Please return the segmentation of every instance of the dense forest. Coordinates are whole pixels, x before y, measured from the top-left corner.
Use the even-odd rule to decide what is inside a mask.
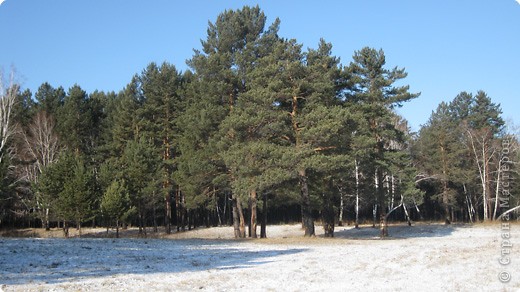
[[[394,110],[421,94],[408,91],[405,80],[407,73],[403,68],[386,68],[384,50],[366,47],[354,52],[350,64],[344,65],[332,53],[332,44],[322,40],[313,48],[305,50],[297,40],[283,38],[278,35],[280,20],[267,24],[266,17],[259,7],[245,7],[239,10],[223,12],[207,29],[207,35],[188,63],[190,69],[182,73],[169,63],[151,63],[119,92],[86,92],[77,84],[67,90],[44,82],[35,93],[22,89],[8,78],[2,78],[0,112],[0,227],[24,227],[63,228],[67,233],[69,226],[138,226],[143,235],[164,228],[168,233],[200,226],[233,225],[236,237],[266,237],[265,224],[302,221],[304,236],[314,236],[316,221],[320,221],[327,236],[333,236],[336,224],[371,224],[385,235],[388,220],[433,220],[448,223],[497,220],[516,215],[520,202],[516,164],[519,158],[517,137],[507,128],[500,109],[483,90],[475,93],[461,92],[450,101],[441,103],[418,133],[411,132],[405,120]]]

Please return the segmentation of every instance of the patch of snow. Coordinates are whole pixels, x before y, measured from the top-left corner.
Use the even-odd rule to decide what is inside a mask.
[[[479,226],[420,224],[415,226],[390,226],[391,237],[386,240],[377,239],[380,230],[367,227],[356,229],[347,226],[338,228],[334,239],[317,238],[303,239],[300,225],[268,226],[268,240],[228,240],[234,234],[231,227],[210,228],[175,234],[167,239],[106,239],[102,238],[74,239],[0,239],[0,288],[4,291],[76,291],[195,290],[224,291],[234,290],[341,291],[353,289],[366,290],[477,291],[518,291],[520,287],[520,258],[516,249],[520,244],[519,226],[513,225],[511,231],[513,246],[510,265],[504,266],[499,265],[501,234],[500,226]],[[512,273],[512,280],[507,283],[499,282],[498,275],[503,269]]]

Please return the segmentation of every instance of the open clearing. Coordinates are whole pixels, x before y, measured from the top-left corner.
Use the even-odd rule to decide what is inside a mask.
[[[501,254],[502,232],[499,222],[487,225],[459,225],[419,224],[411,227],[398,225],[389,227],[391,238],[383,240],[377,238],[378,230],[366,226],[358,230],[349,227],[338,227],[335,239],[316,238],[304,239],[299,225],[268,226],[268,240],[231,240],[233,233],[232,227],[201,229],[152,239],[126,238],[122,239],[104,238],[87,230],[89,238],[0,238],[0,288],[4,291],[151,291],[228,290],[279,291],[342,291],[358,289],[362,291],[386,290],[399,291],[520,291],[520,225],[511,225],[510,265],[501,265],[498,261]],[[502,270],[511,273],[511,280],[503,284],[498,277]],[[317,233],[322,232],[322,227],[316,226]]]

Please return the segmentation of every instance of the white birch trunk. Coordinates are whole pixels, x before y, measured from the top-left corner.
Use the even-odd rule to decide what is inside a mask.
[[[344,210],[343,212],[344,206],[344,195],[342,191],[340,191],[340,206],[338,222],[339,222],[339,226],[342,226],[343,224]]]
[[[377,169],[376,168],[374,175],[375,196],[375,203],[373,209],[373,227],[375,227],[377,219],[377,209],[379,189],[379,182],[377,173]],[[381,208],[384,208],[384,206],[381,206]]]
[[[496,220],[496,216],[497,214],[499,197],[501,181],[501,175],[502,161],[502,157],[500,157],[497,169],[497,176],[495,192],[495,198],[494,202],[495,202],[493,214],[492,219],[495,220]]]
[[[411,224],[411,221],[408,210],[404,202],[402,203],[404,204],[402,204],[405,215],[405,217],[409,226],[411,226],[412,222]]]
[[[470,130],[468,128],[467,132],[470,139],[471,144],[473,152],[474,153],[479,172],[479,177],[481,182],[483,203],[484,211],[483,213],[484,217],[484,221],[488,221],[487,198],[486,191],[486,187],[485,180],[486,182],[485,173],[486,171],[484,158],[482,158],[482,163],[477,151],[477,147],[475,144],[474,137]]]
[[[463,188],[466,199],[468,211],[469,218],[471,223],[473,223],[474,222],[473,217],[474,210],[473,205],[470,198],[468,193],[467,192],[466,184],[463,184]]]

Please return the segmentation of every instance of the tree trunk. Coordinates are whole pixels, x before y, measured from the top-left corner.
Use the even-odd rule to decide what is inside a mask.
[[[373,224],[372,228],[376,228],[377,214],[378,205],[376,204],[374,204],[373,207]]]
[[[64,237],[67,238],[69,237],[69,227],[67,222],[65,220],[63,223],[63,227]]]
[[[248,220],[245,220],[246,227],[247,231],[247,236],[250,237],[251,237],[251,217],[249,213],[248,213],[251,209],[251,200],[250,195],[249,193],[248,202],[248,209],[247,207],[244,211],[244,218],[248,218]]]
[[[377,216],[377,206],[378,208],[377,204],[374,204],[373,208],[372,206],[372,228],[376,228]]]
[[[403,203],[403,208],[405,215],[405,217],[407,221],[408,226],[411,226],[412,225],[408,210],[404,202]]]
[[[213,187],[213,195],[215,203],[215,210],[217,217],[218,222],[218,226],[222,226],[222,220],[220,212],[218,197],[217,198],[215,187]],[[224,219],[225,217],[225,205],[224,207]]]
[[[443,179],[442,177],[443,187],[442,200],[442,204],[444,208],[445,223],[446,225],[451,224],[452,219],[450,215],[451,215],[450,210],[450,200],[448,190],[449,190],[448,185],[448,164],[449,162],[447,157],[446,156],[446,150],[444,146],[440,146],[441,153],[442,167],[442,171]]]
[[[404,206],[404,199],[402,195],[401,196],[400,204],[389,210],[390,211],[386,214],[383,213],[385,212],[380,212],[382,213],[380,217],[380,228],[381,232],[380,234],[381,238],[387,237],[388,235],[388,219],[393,212],[398,209],[402,206]],[[411,225],[410,223],[409,226]]]
[[[447,225],[451,224],[452,219],[451,217],[450,206],[449,204],[447,190],[445,189],[442,196],[443,203],[445,216],[445,224]]]
[[[483,209],[484,207],[483,213],[483,217],[484,221],[488,221],[489,219],[488,201],[488,197],[487,172],[488,172],[487,168],[487,164],[485,160],[485,153],[483,148],[483,171],[481,181],[482,179],[482,186],[483,194],[482,192],[483,200]]]
[[[165,219],[165,230],[167,234],[171,234],[171,210],[171,201],[170,197],[169,186],[164,186],[166,189],[167,194],[165,196],[165,203],[166,211],[165,209],[166,214]],[[170,183],[166,183],[164,184],[168,184]]]
[[[238,210],[238,203],[236,197],[236,195],[232,195],[232,206],[233,220],[234,234],[235,238],[240,238],[240,226]]]
[[[229,220],[227,215],[228,203],[228,194],[226,191],[224,194],[224,201],[223,214],[222,216],[223,220],[223,224],[229,225]]]
[[[340,206],[339,211],[338,226],[343,226],[344,208],[344,196],[343,192],[340,192]]]
[[[381,219],[384,214],[385,206],[386,206],[384,198],[384,193],[383,189],[381,185],[382,181],[382,174],[381,172],[377,167],[374,172],[374,181],[376,204],[374,205],[373,214],[373,225],[374,229],[377,221],[377,212],[378,204],[380,207],[380,220],[379,225],[381,229]]]
[[[239,220],[239,237],[241,238],[245,238],[246,236],[245,226],[245,222],[242,205],[240,198],[237,196],[236,200],[237,202],[237,208]]]
[[[50,230],[49,213],[49,208],[46,208],[45,211],[45,230],[48,231]]]
[[[119,220],[116,220],[116,238],[119,238]]]
[[[261,225],[261,233],[260,237],[263,238],[267,238],[266,232],[267,218],[267,194],[264,193],[263,196],[262,216]]]
[[[139,211],[138,215],[138,219],[139,223],[138,221],[139,226],[138,230],[138,234],[141,235],[143,231],[142,228],[143,227],[142,216],[141,212]]]
[[[497,213],[498,209],[499,201],[499,195],[501,188],[502,167],[502,157],[500,157],[497,169],[497,176],[495,191],[495,204],[493,214],[492,220],[496,220]]]
[[[358,229],[359,227],[359,188],[360,184],[359,173],[359,168],[358,163],[356,158],[355,163],[355,170],[356,190],[356,196],[355,215],[355,228]]]
[[[324,199],[324,206],[322,214],[323,225],[324,229],[324,236],[327,237],[334,237],[335,212],[334,211],[333,205],[329,198],[325,197],[328,195],[324,194],[323,193]]]
[[[251,236],[249,237],[256,238],[257,238],[257,194],[256,190],[252,190],[250,194],[251,206],[251,218],[250,222]]]
[[[467,209],[468,216],[470,224],[471,223],[473,223],[473,215],[472,211],[473,207],[471,203],[470,198],[467,192],[466,184],[463,184],[463,190],[465,198]]]
[[[193,221],[195,220],[193,213],[194,211],[190,209],[191,210],[186,210],[186,211],[183,216],[182,231],[185,231],[185,225],[187,222],[188,231],[192,230],[191,229],[192,223],[195,224]]]
[[[143,211],[141,210],[139,213],[139,235],[142,236],[147,237],[147,232],[145,224],[145,216]]]
[[[181,192],[179,187],[175,193],[175,215],[176,219],[177,231],[178,233],[181,229],[181,225],[182,209],[180,205],[180,198]]]
[[[467,130],[468,136],[470,139],[471,145],[479,171],[479,176],[481,183],[482,190],[483,210],[483,217],[484,221],[489,221],[488,198],[488,177],[487,179],[488,173],[488,169],[487,146],[486,140],[483,136],[481,143],[481,149],[478,150],[481,154],[480,158],[477,150],[477,146],[475,143],[475,139],[478,137],[474,137],[474,134],[469,130]]]
[[[302,220],[305,231],[304,237],[308,237],[315,236],[315,232],[314,221],[312,217],[312,212],[309,193],[308,186],[307,178],[305,170],[300,170],[298,173],[299,177],[299,181],[301,196]]]
[[[417,204],[415,200],[416,199],[413,199],[414,205],[415,208],[418,214],[420,220],[423,220],[423,217]]]
[[[384,177],[384,187],[386,188],[387,196],[391,197],[390,198],[390,201],[388,205],[388,210],[392,210],[394,207],[394,194],[391,184],[390,186],[392,178],[387,174]]]
[[[156,233],[158,232],[157,215],[157,211],[155,205],[154,206],[152,210],[153,224],[154,229],[152,230]]]
[[[383,238],[387,237],[388,235],[387,220],[387,216],[382,212],[381,211],[380,218],[380,237]],[[383,211],[383,208],[382,209]]]
[[[390,176],[391,180],[391,206],[390,210],[392,210],[394,207],[394,202],[396,190],[395,189],[395,178],[393,174]]]
[[[475,222],[474,221],[473,216],[473,207],[470,201],[469,202],[469,197],[467,194],[466,196],[467,209],[469,221],[471,223]]]
[[[180,205],[181,213],[181,217],[182,231],[186,231],[186,225],[188,225],[188,227],[191,231],[191,226],[195,227],[196,222],[195,221],[195,210],[191,209],[192,210],[188,210],[186,207],[185,195],[182,191],[181,194],[181,207]]]
[[[167,234],[171,234],[171,222],[172,216],[171,199],[170,186],[171,188],[170,173],[168,167],[164,167],[164,177],[163,186],[165,206],[165,230]],[[163,140],[164,151],[163,162],[166,166],[171,157],[170,152],[170,142],[169,136],[170,135],[166,134]],[[166,124],[170,123],[169,118],[169,108],[167,105],[166,110]]]

